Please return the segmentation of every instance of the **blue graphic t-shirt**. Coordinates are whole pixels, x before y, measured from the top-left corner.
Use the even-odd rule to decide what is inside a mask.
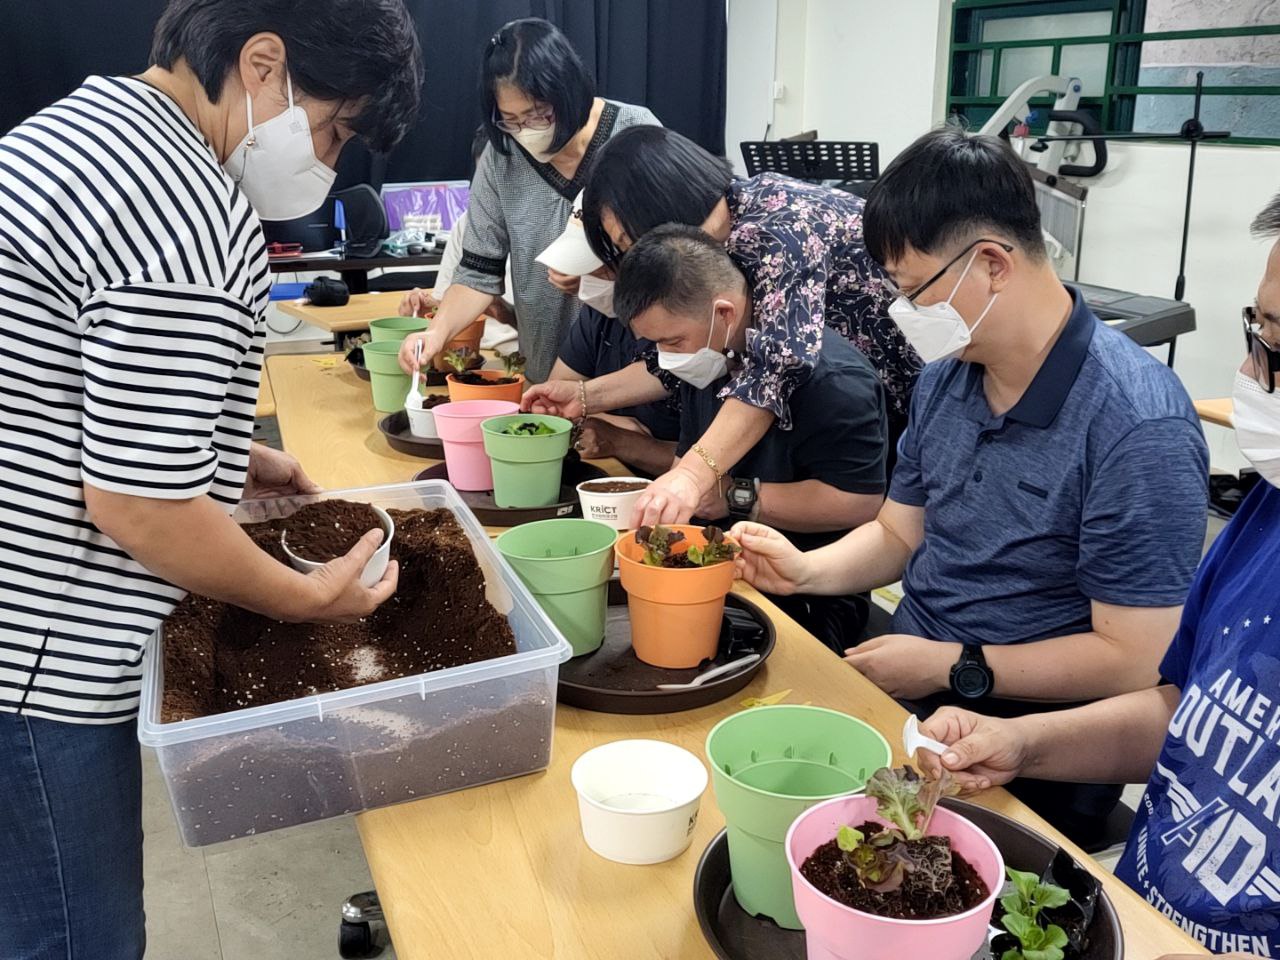
[[[1181,688],[1182,695],[1116,874],[1176,924],[1216,953],[1237,951],[1280,958],[1280,490],[1260,481],[1202,562],[1185,606],[1180,628],[1161,666],[1162,677]]]

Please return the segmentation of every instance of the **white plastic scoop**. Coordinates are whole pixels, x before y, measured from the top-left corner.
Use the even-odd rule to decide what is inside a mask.
[[[656,689],[667,691],[693,689],[709,681],[737,671],[754,663],[761,658],[759,653],[753,653],[708,670],[696,677],[688,683],[674,684],[658,684]]]
[[[411,386],[405,398],[405,409],[421,411],[423,407],[423,399],[420,389],[420,369],[422,345],[422,339],[415,341],[415,358],[417,365],[412,376]]]
[[[946,745],[921,733],[917,717],[913,714],[908,716],[903,728],[902,737],[905,750],[909,757],[914,757],[917,750],[923,748],[941,755],[949,749]]]

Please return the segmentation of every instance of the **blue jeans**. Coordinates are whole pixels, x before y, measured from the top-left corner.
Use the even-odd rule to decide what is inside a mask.
[[[7,960],[141,960],[145,939],[142,893],[141,763],[134,722],[105,725],[71,724],[0,712],[0,956]]]

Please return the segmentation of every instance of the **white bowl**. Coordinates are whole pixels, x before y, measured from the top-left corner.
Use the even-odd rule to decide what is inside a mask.
[[[577,794],[584,840],[593,851],[609,860],[629,864],[652,864],[672,859],[688,849],[696,824],[701,797],[708,783],[708,774],[699,757],[679,747],[658,740],[619,740],[584,752],[572,766],[571,781]]]
[[[381,580],[389,562],[391,544],[394,534],[394,521],[382,507],[370,506],[379,517],[386,535],[382,544],[366,564],[360,578],[361,584],[367,588],[371,588]],[[293,567],[303,573],[310,573],[323,567],[324,563],[307,560],[297,556],[288,548],[286,535],[282,533],[281,544]]]
[[[413,436],[425,439],[439,439],[438,433],[432,409],[416,409],[406,406],[405,410],[409,420],[410,431]]]
[[[614,477],[610,476],[582,482],[576,488],[578,493],[584,518],[603,522],[618,531],[632,529],[632,513],[635,502],[645,490],[651,481],[637,477]],[[614,482],[639,482],[645,484],[644,488],[626,492],[610,493],[594,492],[583,488],[595,483]]]

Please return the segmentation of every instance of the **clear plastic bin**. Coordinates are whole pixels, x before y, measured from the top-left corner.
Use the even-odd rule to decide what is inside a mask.
[[[304,504],[320,499],[342,498],[394,509],[447,508],[454,513],[469,538],[485,577],[487,598],[511,623],[517,654],[400,679],[174,723],[160,722],[164,686],[161,630],[151,637],[145,662],[138,740],[156,750],[183,840],[188,846],[199,846],[466,788],[545,769],[550,761],[558,666],[572,655],[570,647],[491,543],[480,524],[451,486],[441,481],[425,481],[244,503],[235,516],[242,523],[287,517]]]

